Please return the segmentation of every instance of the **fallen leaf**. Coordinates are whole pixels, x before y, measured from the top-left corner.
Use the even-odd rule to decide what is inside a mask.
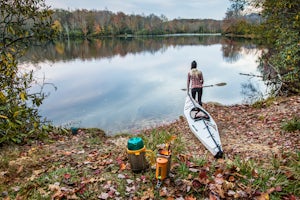
[[[126,164],[125,163],[121,163],[120,166],[120,170],[125,170],[126,168]]]
[[[126,179],[127,184],[132,184],[134,181],[130,179]]]
[[[198,190],[200,189],[202,185],[200,181],[198,179],[194,179],[192,182],[193,189],[197,191]]]
[[[229,190],[234,188],[235,186],[236,185],[232,182],[224,181],[223,185],[224,189],[225,190]]]
[[[80,198],[74,193],[70,195],[67,195],[67,199],[70,200],[76,200]]]
[[[125,179],[127,177],[123,174],[118,174],[118,176],[117,177],[121,179]]]
[[[69,173],[65,174],[64,175],[65,180],[66,179],[70,179],[71,178],[71,174],[67,174]]]
[[[176,198],[172,197],[167,197],[167,199],[165,200],[174,200]]]
[[[63,153],[64,155],[68,156],[72,154],[72,152],[67,151]]]
[[[220,198],[211,192],[210,194],[209,192],[209,200],[220,200]]]
[[[199,180],[202,184],[206,184],[209,183],[208,174],[207,176],[207,171],[205,170],[201,170],[199,174]]]
[[[168,192],[166,187],[164,187],[160,189],[159,192],[160,197],[164,197],[168,196]]]
[[[53,191],[60,190],[60,186],[57,184],[50,184],[48,187],[50,191]]]
[[[233,176],[229,176],[228,181],[230,182],[234,182],[235,181],[235,177]]]
[[[30,178],[29,176],[29,180],[32,181],[39,175],[45,171],[45,169],[42,169],[38,170],[34,170],[31,176]]]
[[[136,189],[136,187],[134,185],[130,187],[128,186],[126,186],[126,192],[130,193],[134,193]]]
[[[18,169],[16,173],[19,174],[23,171],[23,165],[21,165]]]
[[[253,169],[252,172],[252,177],[257,178],[258,178],[258,173],[256,169]]]
[[[263,193],[255,199],[259,200],[269,200],[269,195],[266,191],[266,193]]]
[[[280,186],[276,186],[275,189],[276,192],[281,192],[282,191],[282,187]]]
[[[10,188],[15,192],[21,191],[19,190],[21,189],[20,186],[17,186]]]
[[[216,177],[214,180],[216,184],[221,185],[225,182],[224,181],[223,177]]]
[[[100,199],[101,199],[105,200],[109,198],[109,194],[107,193],[102,192],[98,197]]]
[[[285,200],[297,200],[297,198],[293,195],[289,195],[287,196],[286,196],[282,199]]]
[[[230,190],[227,192],[228,196],[235,196],[236,192],[232,190]]]
[[[51,199],[58,199],[56,198],[60,199],[64,196],[63,192],[61,190],[57,190],[52,196]]]
[[[196,198],[192,195],[185,197],[185,199],[183,200],[196,200]]]
[[[141,197],[141,200],[145,200],[154,199],[154,195],[153,190],[152,188],[148,188],[148,190],[143,192],[143,197]],[[171,199],[170,199],[168,200],[173,200]]]

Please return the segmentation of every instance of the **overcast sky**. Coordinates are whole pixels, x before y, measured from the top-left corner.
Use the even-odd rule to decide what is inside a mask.
[[[82,9],[95,10],[106,10],[106,9],[115,13],[121,11],[127,14],[143,14],[147,16],[151,14],[154,14],[158,16],[164,15],[170,20],[175,18],[202,19],[210,18],[211,19],[223,19],[226,11],[230,4],[229,0],[45,0],[46,4],[54,8],[60,8],[68,10]]]

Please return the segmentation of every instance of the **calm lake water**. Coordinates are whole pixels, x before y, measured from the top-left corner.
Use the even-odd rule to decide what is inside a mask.
[[[252,95],[260,93],[264,94],[266,90],[264,83],[258,78],[243,75],[239,73],[260,75],[257,61],[260,51],[256,45],[245,41],[237,42],[229,40],[220,36],[205,36],[193,35],[191,36],[175,36],[143,38],[107,38],[102,40],[88,41],[71,41],[63,43],[52,43],[45,46],[32,48],[25,57],[22,66],[36,64],[36,78],[39,83],[45,82],[44,91],[49,95],[40,108],[41,115],[52,121],[54,125],[61,126],[96,127],[105,130],[107,134],[114,134],[122,132],[133,133],[137,132],[141,129],[173,121],[183,114],[183,109],[186,92],[181,90],[186,86],[187,73],[190,69],[190,64],[193,60],[197,61],[199,69],[203,71],[205,85],[209,85],[224,82],[228,85],[220,87],[217,86],[204,88],[203,102],[216,102],[226,105],[247,103]]]

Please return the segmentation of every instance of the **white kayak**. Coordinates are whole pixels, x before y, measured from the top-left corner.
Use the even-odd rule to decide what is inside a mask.
[[[215,158],[219,158],[223,157],[223,152],[220,138],[218,130],[217,125],[214,120],[206,110],[201,106],[189,95],[186,98],[184,109],[184,114],[188,122],[190,128],[193,133],[209,151],[213,154]]]

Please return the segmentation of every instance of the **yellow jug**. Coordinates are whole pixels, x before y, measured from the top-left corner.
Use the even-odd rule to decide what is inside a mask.
[[[145,149],[146,151],[145,145],[142,149],[136,150],[131,150],[127,149],[128,157],[131,168],[133,172],[139,172],[145,170],[149,165],[146,160],[145,155]]]

